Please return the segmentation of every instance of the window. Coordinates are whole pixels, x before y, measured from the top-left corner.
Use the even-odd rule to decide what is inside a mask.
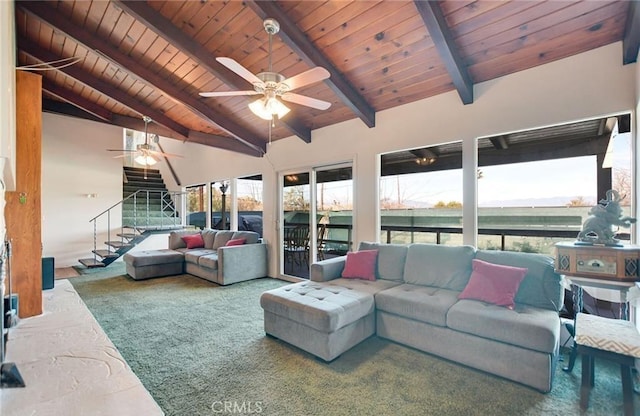
[[[592,207],[605,197],[607,190],[614,189],[620,192],[626,212],[629,213],[631,197],[631,136],[628,125],[631,118],[627,115],[585,121],[478,139],[478,162],[479,166],[478,185],[478,248],[495,249],[555,254],[555,243],[575,239]],[[628,230],[620,230],[622,239],[629,239]]]
[[[202,185],[186,186],[186,224],[193,227],[201,229],[206,226],[206,214],[207,210],[206,199],[206,193],[207,187],[203,183]]]
[[[385,154],[381,156],[381,174],[379,194],[381,234],[379,239],[383,242],[403,244],[417,242],[457,245],[462,243],[462,146],[460,141],[446,144]]]
[[[262,238],[263,231],[263,186],[262,175],[256,175],[236,179],[237,186],[236,199],[238,210],[238,229],[252,231],[259,233]]]
[[[232,205],[233,201],[230,197],[231,192],[230,185],[230,181],[226,180],[217,182],[213,182],[210,184],[211,206],[211,228],[222,230],[231,230],[231,219]]]

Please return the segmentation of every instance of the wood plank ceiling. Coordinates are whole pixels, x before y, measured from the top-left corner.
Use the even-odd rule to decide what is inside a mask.
[[[268,36],[263,27],[264,17],[277,18],[282,29],[273,39],[272,69],[288,78],[318,65],[326,68],[331,75],[328,80],[301,88],[295,92],[332,103],[330,109],[323,111],[286,102],[292,111],[281,120],[277,120],[270,136],[273,141],[294,135],[310,143],[313,130],[358,117],[367,127],[374,127],[376,112],[457,89],[462,103],[473,106],[473,85],[622,40],[624,65],[636,61],[640,42],[640,9],[634,1],[399,1],[149,1],[61,1],[16,1],[17,60],[20,67],[76,58],[76,63],[66,66],[59,62],[54,70],[43,71],[44,110],[88,118],[142,131],[142,114],[155,120],[149,130],[162,136],[208,145],[259,157],[266,153],[270,123],[255,116],[246,105],[257,97],[202,98],[197,94],[202,91],[250,90],[252,85],[216,61],[215,57],[231,57],[255,74],[268,69]]]

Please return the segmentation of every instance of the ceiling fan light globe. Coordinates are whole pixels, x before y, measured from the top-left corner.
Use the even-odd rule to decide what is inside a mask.
[[[256,115],[261,118],[265,120],[272,120],[275,115],[280,119],[289,113],[290,109],[283,104],[275,97],[268,97],[259,99],[249,104],[249,109]]]
[[[142,155],[142,154],[135,157],[134,161],[139,164],[148,166],[152,166],[156,164],[157,160],[151,155]]]
[[[252,102],[248,105],[250,110],[257,116],[265,120],[272,120],[272,114],[268,110],[265,105],[263,97]]]
[[[266,105],[268,111],[273,115],[277,115],[279,120],[283,117],[290,112],[290,109],[287,107],[280,101],[274,97],[268,99]]]

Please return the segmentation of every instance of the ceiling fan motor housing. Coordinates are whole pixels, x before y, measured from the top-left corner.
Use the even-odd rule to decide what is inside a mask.
[[[288,85],[281,83],[286,79],[282,74],[274,72],[262,72],[255,75],[263,81],[263,84],[255,83],[254,88],[257,92],[262,93],[266,91],[272,91],[276,94],[279,95],[283,94],[289,90]]]

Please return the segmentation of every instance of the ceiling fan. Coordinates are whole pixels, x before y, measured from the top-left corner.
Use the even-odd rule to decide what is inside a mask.
[[[107,149],[107,151],[116,151],[126,153],[121,155],[115,156],[115,158],[125,157],[127,153],[135,153],[134,161],[146,167],[154,165],[161,160],[162,157],[182,157],[182,156],[155,150],[155,147],[149,142],[148,125],[152,120],[149,116],[143,116],[143,120],[145,124],[145,129],[144,133],[145,137],[145,143],[136,145],[136,149]],[[159,147],[158,138],[156,134],[154,141]]]
[[[282,74],[272,71],[272,36],[280,31],[280,25],[275,19],[267,18],[263,23],[265,30],[269,36],[269,62],[268,71],[254,74],[233,59],[226,57],[217,57],[217,61],[246,80],[253,85],[254,90],[235,91],[199,92],[202,97],[215,97],[249,95],[263,95],[263,97],[249,104],[250,110],[261,118],[274,122],[276,117],[279,119],[283,117],[290,111],[278,98],[286,101],[321,110],[325,110],[332,106],[329,102],[290,92],[296,89],[329,78],[330,74],[324,67],[315,67],[292,77],[286,79]]]

